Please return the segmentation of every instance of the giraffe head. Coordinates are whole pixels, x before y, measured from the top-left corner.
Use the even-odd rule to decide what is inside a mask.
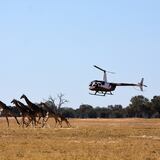
[[[41,101],[40,105],[44,105],[46,103],[42,102]]]
[[[20,98],[20,99],[25,98],[27,97],[23,94]]]
[[[15,102],[16,104],[16,101],[18,100],[14,99],[10,102],[14,104]]]

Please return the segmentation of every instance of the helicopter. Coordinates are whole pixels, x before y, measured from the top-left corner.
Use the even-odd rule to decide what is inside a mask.
[[[117,86],[134,86],[139,87],[141,91],[143,91],[143,87],[147,87],[147,86],[143,84],[144,80],[144,78],[142,78],[140,82],[136,84],[137,83],[116,83],[108,82],[107,79],[107,73],[111,73],[114,74],[114,72],[110,72],[103,69],[95,65],[93,66],[98,69],[103,72],[104,72],[103,76],[103,80],[94,80],[91,82],[90,82],[89,86],[89,90],[94,91],[94,93],[89,93],[92,95],[105,96],[106,94],[111,95],[113,95],[112,91],[114,91],[115,90]]]

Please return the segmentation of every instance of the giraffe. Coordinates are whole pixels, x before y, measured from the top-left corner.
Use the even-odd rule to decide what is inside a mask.
[[[20,99],[24,99],[28,105],[31,109],[32,110],[35,112],[35,116],[38,116],[38,121],[36,121],[36,124],[38,124],[42,116],[43,120],[42,125],[43,127],[44,120],[46,115],[45,114],[43,109],[39,107],[38,108],[38,104],[37,106],[36,104],[31,102],[27,97],[27,96],[23,94],[20,98]]]
[[[57,115],[60,117],[61,128],[62,127],[62,123],[63,121],[68,125],[66,126],[71,127],[71,125],[68,120],[64,115],[60,114]]]
[[[10,116],[14,116],[15,119],[18,125],[20,126],[20,124],[17,118],[11,108],[1,101],[0,102],[0,108],[2,108],[5,115],[8,127],[9,127],[9,121],[8,117]]]
[[[22,118],[22,126],[23,128],[25,123],[26,127],[28,126],[28,123],[26,123],[25,118],[26,116],[30,122],[32,120],[32,116],[29,111],[27,107],[24,106],[26,105],[23,106],[20,104],[18,100],[14,99],[10,102],[13,103],[15,105],[21,114]]]
[[[58,116],[56,114],[46,103],[42,102],[39,104],[44,107],[48,114],[48,116],[46,120],[45,119],[45,123],[48,121],[49,117],[53,117],[55,120],[55,128],[57,126],[57,122],[60,126],[61,124],[61,123]],[[62,126],[61,125],[61,127],[62,127]]]
[[[30,117],[28,124],[25,126],[28,127],[29,126],[32,121],[32,125],[35,126],[36,124],[36,115],[37,113],[32,109],[28,106],[23,104],[22,102],[18,101],[17,100],[18,104],[19,105],[27,111],[27,113]]]

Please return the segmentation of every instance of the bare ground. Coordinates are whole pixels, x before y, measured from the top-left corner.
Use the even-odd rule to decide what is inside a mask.
[[[70,121],[73,128],[67,128],[64,124],[64,128],[54,128],[54,120],[52,119],[49,120],[49,125],[45,128],[34,128],[30,127],[25,129],[18,127],[14,119],[11,118],[10,128],[8,128],[5,119],[1,117],[0,122],[0,160],[18,160],[16,159],[25,160],[55,160],[113,160],[160,160],[160,119],[71,119]]]

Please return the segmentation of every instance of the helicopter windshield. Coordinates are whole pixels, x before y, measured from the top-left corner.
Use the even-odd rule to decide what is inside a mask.
[[[92,86],[97,87],[101,85],[103,85],[103,81],[99,81],[95,80],[96,81],[92,81],[89,86]]]
[[[94,82],[93,80],[89,85],[90,86],[92,86]]]

